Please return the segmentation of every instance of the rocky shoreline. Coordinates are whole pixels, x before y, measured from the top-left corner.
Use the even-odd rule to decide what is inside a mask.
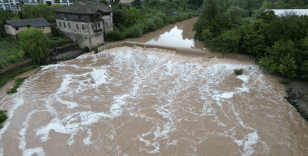
[[[296,81],[292,81],[286,88],[286,92],[288,95],[288,97],[285,97],[288,102],[297,110],[306,121],[308,121],[308,85],[301,81],[295,80]]]

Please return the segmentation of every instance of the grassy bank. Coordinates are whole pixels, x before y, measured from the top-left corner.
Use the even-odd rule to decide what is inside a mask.
[[[36,68],[40,67],[40,65],[34,64],[36,65],[31,65],[23,68],[19,70],[13,71],[12,73],[5,75],[1,75],[0,78],[0,88],[4,86],[7,82],[9,82],[10,79],[12,79],[21,74]]]
[[[6,114],[4,113],[7,111],[1,111],[0,109],[0,129],[3,128],[3,123],[7,118]]]
[[[0,37],[0,63],[1,67],[4,67],[5,65],[5,63],[3,62],[7,61],[8,65],[15,64],[13,63],[17,62],[21,61],[21,58],[17,56],[17,55],[20,50],[20,46],[18,41],[8,37]],[[15,62],[8,61],[7,58],[9,56],[11,56],[14,55],[16,60],[15,61]]]
[[[15,84],[13,88],[11,90],[7,91],[7,95],[8,94],[16,93],[18,88],[19,88],[23,81],[29,77],[23,77],[25,78],[20,78],[16,79]]]

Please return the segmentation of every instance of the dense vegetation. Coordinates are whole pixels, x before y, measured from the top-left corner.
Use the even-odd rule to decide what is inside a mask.
[[[19,78],[15,80],[15,84],[13,88],[11,90],[7,91],[7,95],[8,94],[16,93],[18,88],[19,88],[23,81],[29,77],[25,77],[23,78]]]
[[[145,0],[144,5],[141,4],[140,0],[135,0],[133,6],[130,6],[118,4],[116,9],[113,10],[114,31],[107,33],[107,37],[108,41],[112,41],[121,40],[125,38],[130,38],[139,37],[145,34],[156,30],[161,28],[166,25],[187,19],[198,15],[196,10],[201,6],[196,6],[203,1],[187,1],[181,0],[177,1],[169,0],[164,1],[150,0]],[[171,15],[175,10],[180,14],[176,15]]]
[[[58,4],[50,6],[50,7],[46,4],[39,3],[36,5],[31,5],[27,4],[23,5],[22,10],[23,8],[23,17],[24,19],[39,18],[44,18],[48,21],[51,22],[55,22],[55,18],[53,10],[64,7],[63,6],[63,5]]]
[[[308,79],[308,16],[299,16],[287,14],[281,17],[276,16],[273,11],[269,11],[265,12],[264,10],[268,8],[286,8],[290,7],[303,8],[307,7],[308,1],[298,0],[292,0],[288,1],[284,0],[278,0],[276,4],[267,2],[267,1],[256,0],[252,2],[237,0],[205,0],[202,6],[199,18],[194,27],[196,33],[195,38],[205,43],[206,46],[219,50],[223,52],[246,53],[257,57],[260,66],[271,72],[277,72],[290,79],[293,78],[297,78]],[[252,8],[252,3],[258,4],[260,8]]]
[[[21,32],[20,32],[18,36],[21,49],[25,54],[25,56],[28,56],[32,58],[34,62],[40,63],[40,60],[45,57],[49,55],[49,47],[50,45],[48,37],[43,32],[41,29],[31,28],[29,28],[25,30]]]
[[[14,71],[6,75],[0,75],[0,87],[2,87],[10,80],[23,73],[39,67],[41,65],[35,64],[31,65],[26,67],[24,67],[19,70]]]
[[[0,129],[3,128],[3,122],[8,118],[5,113],[7,111],[1,111],[0,109]]]

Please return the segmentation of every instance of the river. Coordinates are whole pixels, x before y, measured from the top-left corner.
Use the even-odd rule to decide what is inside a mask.
[[[265,72],[246,56],[230,55],[218,55],[214,58],[192,57],[175,55],[174,51],[159,49],[147,49],[143,52],[141,46],[134,49],[130,47],[118,47],[100,52],[96,55],[92,53],[85,54],[74,59],[53,65],[43,66],[41,70],[27,79],[14,95],[0,95],[0,109],[7,109],[9,118],[0,131],[0,155],[23,155],[27,156],[36,155],[47,155],[51,156],[68,155],[80,156],[87,155],[95,156],[104,155],[176,156],[188,155],[205,156],[228,155],[233,156],[242,155],[295,156],[308,154],[308,124],[299,114],[283,97],[287,96],[283,85],[279,83],[279,77]],[[203,49],[202,43],[193,40],[194,33],[192,29],[195,18],[177,23],[135,39],[126,39],[126,41],[142,42],[198,49]],[[244,69],[244,73],[240,76],[234,75],[234,69]]]

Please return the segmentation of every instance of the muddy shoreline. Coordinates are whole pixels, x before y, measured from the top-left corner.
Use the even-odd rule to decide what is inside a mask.
[[[284,98],[297,110],[297,111],[308,123],[308,94],[308,86],[305,82],[297,80],[293,80],[286,88],[286,92],[288,96]]]

